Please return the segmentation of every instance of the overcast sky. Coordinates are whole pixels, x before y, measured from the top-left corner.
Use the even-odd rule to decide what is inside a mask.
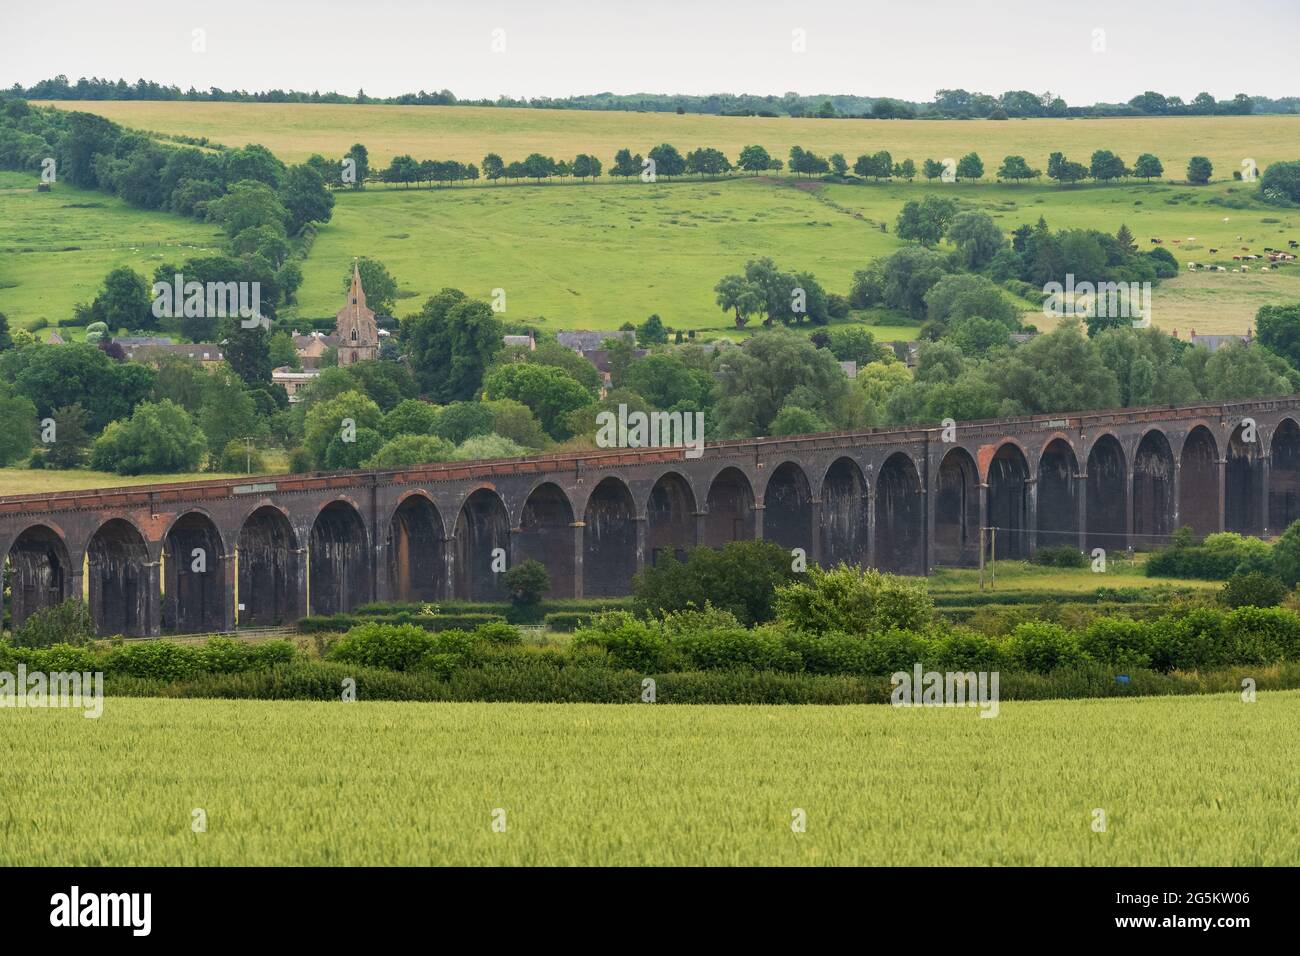
[[[926,101],[941,87],[995,93],[1010,89],[1049,90],[1073,104],[1121,101],[1148,88],[1189,99],[1203,89],[1222,99],[1239,92],[1274,96],[1299,95],[1300,1],[1140,3],[1133,0],[964,0],[802,0],[798,2],[691,0],[577,2],[573,0],[228,0],[200,3],[183,0],[26,0],[6,4],[0,35],[0,86],[33,82],[56,75],[145,78],[189,88],[333,90],[382,96],[446,88],[463,98],[556,96],[600,92],[854,93]],[[205,31],[206,51],[195,52],[195,30]],[[803,31],[805,51],[796,53],[797,31]]]

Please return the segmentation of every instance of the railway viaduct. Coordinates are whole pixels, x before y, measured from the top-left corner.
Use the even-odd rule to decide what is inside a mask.
[[[305,614],[339,613],[371,600],[503,599],[500,568],[529,557],[547,565],[555,598],[627,594],[633,573],[668,552],[744,539],[768,539],[824,565],[846,561],[920,575],[940,565],[977,565],[980,527],[996,527],[998,557],[1026,557],[1039,547],[1065,545],[1112,550],[1154,546],[1183,524],[1201,535],[1224,529],[1259,535],[1278,533],[1300,516],[1300,399],[1299,395],[1269,400],[1051,415],[958,424],[954,429],[904,428],[715,443],[693,460],[680,449],[625,449],[485,462],[437,464],[388,471],[276,476],[0,497],[0,539],[15,626],[36,609],[84,594],[100,633],[135,635],[211,631],[292,621]]]

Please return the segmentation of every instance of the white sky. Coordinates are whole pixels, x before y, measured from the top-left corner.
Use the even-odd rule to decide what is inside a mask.
[[[1203,89],[1222,99],[1239,92],[1276,96],[1299,94],[1300,0],[1187,0],[1174,4],[1111,0],[889,0],[726,0],[608,0],[582,3],[575,0],[220,0],[25,0],[6,4],[0,32],[0,85],[27,84],[65,72],[72,81],[82,75],[150,79],[187,88],[334,90],[380,96],[446,87],[462,98],[643,92],[856,93],[928,101],[939,88],[956,87],[996,94],[1008,89],[1050,90],[1074,105],[1125,100],[1147,88],[1189,99]],[[206,30],[206,53],[191,50],[194,29]],[[806,53],[791,51],[795,29],[806,30]],[[504,30],[505,52],[492,52],[493,30]],[[1105,52],[1093,52],[1095,30],[1104,31]]]

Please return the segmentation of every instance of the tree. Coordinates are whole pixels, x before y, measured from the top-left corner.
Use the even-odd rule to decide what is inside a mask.
[[[125,475],[191,472],[196,471],[206,449],[205,437],[186,411],[167,399],[159,403],[140,403],[129,419],[112,422],[93,444],[90,466],[96,470],[113,472]]]
[[[701,411],[707,403],[713,380],[709,373],[689,368],[677,352],[661,352],[645,356],[631,363],[620,384],[643,396],[654,408],[666,410],[681,406],[688,406]]]
[[[1073,183],[1080,181],[1089,175],[1089,169],[1080,163],[1068,161],[1061,152],[1054,152],[1050,155],[1047,170],[1047,176],[1061,184]]]
[[[432,435],[435,424],[439,417],[439,407],[417,399],[406,399],[384,414],[379,430],[384,437],[390,439],[403,434],[425,436]]]
[[[398,284],[384,264],[378,260],[362,256],[356,262],[367,304],[377,315],[391,315],[398,293]],[[353,269],[350,263],[342,276],[341,291],[346,294],[350,289],[353,276]]]
[[[832,570],[811,566],[807,572],[776,588],[775,607],[777,619],[801,631],[816,634],[832,632],[862,636],[883,634],[892,630],[921,631],[928,625],[934,613],[934,605],[925,585],[913,579],[842,564]]]
[[[637,343],[643,347],[667,343],[668,334],[658,314],[653,314],[637,328]]]
[[[764,301],[763,290],[757,284],[749,282],[743,275],[734,274],[725,276],[715,285],[716,301],[720,309],[733,311],[736,328],[742,328],[749,322],[749,316],[763,313]]]
[[[749,172],[760,172],[769,170],[773,168],[773,159],[764,147],[757,145],[748,145],[743,148],[738,159],[738,167]]]
[[[1291,524],[1282,534],[1272,550],[1272,561],[1275,573],[1287,587],[1295,587],[1300,581],[1300,521]]]
[[[1098,150],[1092,153],[1090,170],[1092,177],[1100,182],[1106,182],[1130,175],[1131,171],[1126,167],[1120,157],[1108,150]]]
[[[344,157],[352,160],[354,165],[355,181],[351,184],[351,188],[359,190],[364,188],[365,181],[369,178],[370,170],[367,148],[363,144],[357,143],[351,146]]]
[[[550,440],[536,417],[528,407],[522,403],[511,399],[499,399],[481,403],[492,412],[491,433],[510,440],[522,447],[533,449],[541,449],[550,444]]]
[[[1163,164],[1154,154],[1144,153],[1137,158],[1133,171],[1133,175],[1140,177],[1148,182],[1152,179],[1161,177],[1164,172]]]
[[[776,415],[769,428],[770,436],[779,436],[813,434],[832,430],[827,420],[817,413],[796,405],[787,404]]]
[[[979,180],[984,176],[984,164],[977,153],[971,152],[962,157],[958,162],[956,171],[957,179],[962,180],[968,179]]]
[[[661,614],[674,611],[703,610],[707,604],[733,615],[745,626],[772,620],[777,586],[795,579],[789,552],[771,541],[734,541],[717,550],[703,546],[690,549],[684,562],[669,554],[637,574],[633,579],[634,606],[639,614]]]
[[[1255,319],[1255,327],[1259,344],[1284,359],[1294,368],[1300,368],[1300,305],[1288,305],[1284,306],[1264,306],[1258,310]]]
[[[947,231],[947,238],[956,245],[958,258],[964,268],[971,270],[983,269],[1006,244],[1002,232],[990,216],[984,212],[968,211],[957,214],[952,220]]]
[[[923,162],[922,170],[925,178],[931,180],[940,178],[945,173],[945,165],[940,161],[927,158]]]
[[[496,369],[484,382],[484,393],[491,399],[509,398],[525,404],[536,416],[551,437],[561,440],[571,437],[565,419],[568,413],[589,404],[591,399],[585,388],[566,372],[559,368],[521,363],[515,363]]]
[[[885,360],[892,357],[892,352],[877,343],[870,331],[860,326],[842,326],[829,329],[827,347],[837,361],[855,361],[860,368],[874,362]]]
[[[206,437],[210,456],[214,462],[229,442],[243,438],[260,436],[265,433],[265,423],[259,416],[256,404],[238,377],[228,370],[222,369],[206,377],[204,384],[204,395],[198,418],[198,425]]]
[[[895,231],[900,238],[919,241],[923,246],[931,246],[937,243],[943,236],[948,224],[956,213],[956,205],[952,200],[931,195],[919,201],[911,200],[904,205],[897,219]]]
[[[676,148],[670,144],[664,143],[650,150],[648,156],[655,164],[655,176],[671,177],[681,175],[687,170],[685,161]]]
[[[834,408],[848,395],[848,380],[836,361],[826,350],[818,349],[805,337],[783,329],[774,329],[755,336],[739,348],[728,349],[720,360],[713,417],[719,434],[741,437],[751,437],[768,434],[772,421],[783,406],[791,402],[819,413]]]
[[[1283,360],[1256,344],[1232,343],[1218,349],[1206,360],[1201,385],[1206,398],[1212,401],[1228,401],[1247,398],[1265,398],[1288,394],[1295,390],[1287,376],[1287,366]]]
[[[373,469],[386,469],[406,467],[435,462],[450,460],[455,450],[454,446],[445,439],[429,435],[401,434],[389,439],[362,463],[363,467]]]
[[[845,176],[848,170],[848,165],[842,153],[835,153],[828,157],[833,171],[838,176]]]
[[[325,223],[330,220],[335,200],[320,174],[311,166],[305,164],[289,167],[279,195],[287,214],[284,218],[289,233],[295,235],[309,222]]]
[[[917,170],[915,162],[909,158],[896,165],[894,171],[894,175],[910,182],[915,178]]]
[[[473,437],[492,433],[494,418],[492,410],[479,401],[461,401],[451,403],[440,410],[432,429],[432,433],[450,442],[454,447]]]
[[[484,178],[494,182],[504,176],[505,172],[505,165],[501,157],[495,153],[487,153],[482,160],[482,170]]]
[[[502,583],[509,594],[512,604],[526,619],[533,619],[536,615],[536,607],[551,588],[550,577],[544,565],[533,559],[524,559],[506,571],[502,578]]]
[[[1011,180],[1018,183],[1022,180],[1036,178],[1041,175],[1041,170],[1031,168],[1023,156],[1015,155],[1007,155],[998,171],[997,176],[1000,180]]]
[[[37,426],[37,409],[31,400],[21,395],[11,395],[0,385],[0,420],[6,424],[0,431],[0,467],[6,467],[28,455],[31,450]]]
[[[689,173],[697,173],[702,177],[706,175],[718,175],[730,172],[732,167],[730,162],[724,154],[713,148],[705,147],[687,153],[685,170]]]
[[[14,344],[10,331],[7,316],[2,312],[0,312],[0,352],[13,348]]]
[[[283,231],[289,215],[281,198],[272,187],[261,182],[246,180],[232,184],[226,195],[207,204],[208,216],[223,226],[228,236],[232,237],[251,227],[266,226]]]
[[[1300,161],[1274,163],[1268,166],[1260,179],[1260,193],[1269,202],[1283,202],[1300,203]]]
[[[151,327],[157,323],[152,311],[152,301],[149,285],[144,277],[128,267],[119,267],[108,273],[98,294],[92,304],[92,313],[98,321],[103,321],[112,329],[124,328],[130,330]]]
[[[401,343],[421,391],[441,403],[475,398],[482,385],[484,372],[502,346],[502,326],[487,303],[469,299],[459,290],[446,288],[426,302],[420,313],[403,319],[401,323]]]
[[[633,156],[629,150],[625,148],[616,152],[614,163],[611,169],[611,175],[627,178],[641,174],[643,163],[640,153]]]
[[[129,416],[137,404],[147,398],[153,391],[156,373],[143,363],[115,363],[96,346],[77,343],[69,343],[58,347],[47,346],[17,350],[8,369],[17,392],[33,401],[39,416],[46,417],[59,407],[80,403],[89,412],[91,432],[99,432],[109,421]]]
[[[1203,156],[1193,156],[1189,162],[1187,169],[1187,179],[1190,184],[1203,185],[1208,183],[1212,175],[1213,165],[1209,159]]]
[[[328,453],[333,442],[354,444],[362,431],[372,431],[382,445],[382,437],[378,431],[382,422],[382,416],[378,406],[366,394],[353,390],[314,404],[305,415],[303,444],[318,466],[330,467]],[[377,444],[363,457],[367,458],[379,449]]]
[[[496,434],[475,436],[468,439],[455,449],[450,460],[457,461],[504,459],[523,457],[527,451],[511,440]]]
[[[239,319],[226,319],[223,324],[223,349],[226,362],[247,386],[254,389],[271,384],[273,367],[271,359],[269,343],[270,334],[268,328],[260,323],[247,328]]]
[[[79,467],[83,464],[91,441],[88,431],[89,415],[79,403],[55,409],[50,417],[55,421],[54,440],[45,445],[44,462],[46,467],[64,469]]]

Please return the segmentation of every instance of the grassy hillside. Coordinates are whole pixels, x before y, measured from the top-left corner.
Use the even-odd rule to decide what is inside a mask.
[[[847,293],[853,271],[903,245],[892,232],[901,205],[934,189],[957,198],[964,208],[986,210],[1007,232],[1043,215],[1054,228],[1087,227],[1112,232],[1125,222],[1145,249],[1157,237],[1182,261],[1231,263],[1231,254],[1241,247],[1285,246],[1287,237],[1300,238],[1300,213],[1251,204],[1240,211],[1220,202],[1239,203],[1241,186],[1220,185],[1204,189],[1164,186],[1089,187],[893,184],[841,186],[778,178],[746,178],[717,182],[476,187],[432,190],[378,189],[339,195],[332,222],[323,228],[306,266],[300,313],[325,316],[339,308],[341,279],[354,255],[370,255],[386,263],[405,294],[396,311],[405,315],[446,284],[487,299],[494,287],[507,290],[507,317],[545,318],[544,328],[614,328],[657,312],[674,327],[726,331],[731,321],[715,305],[713,288],[719,277],[759,255],[773,256],[783,268],[813,271],[828,290]],[[1184,274],[1158,288],[1152,312],[1157,326],[1203,332],[1245,331],[1262,303],[1300,299],[1300,265],[1275,272]],[[914,338],[915,328],[878,329],[881,339]],[[1042,328],[1052,324],[1040,315],[1029,318]]]
[[[896,159],[958,157],[974,149],[989,163],[1008,154],[1021,154],[1041,168],[1054,149],[1084,162],[1095,148],[1111,148],[1131,163],[1141,151],[1160,155],[1169,176],[1182,177],[1191,155],[1206,155],[1214,162],[1217,177],[1226,178],[1249,156],[1262,168],[1275,160],[1300,158],[1300,116],[1194,117],[1115,119],[1043,119],[1003,121],[899,121],[831,120],[493,108],[105,101],[78,102],[60,101],[45,105],[90,111],[139,129],[202,136],[233,146],[257,141],[287,160],[302,161],[313,153],[339,157],[354,142],[366,143],[373,160],[385,163],[396,154],[477,162],[490,150],[519,160],[533,150],[560,157],[588,151],[607,161],[623,146],[642,153],[660,142],[671,142],[681,150],[712,145],[734,158],[745,144],[758,143],[783,158],[795,143],[818,152],[842,152],[851,160],[859,154],[888,148]]]
[[[13,831],[65,835],[65,840],[0,841],[0,865],[532,864],[1293,865],[1300,833],[1290,769],[1300,760],[1300,738],[1293,732],[1300,692],[1262,692],[1255,704],[1230,695],[1058,702],[1002,702],[999,717],[981,720],[974,709],[787,706],[574,705],[279,702],[108,698],[101,720],[85,720],[77,710],[0,710],[0,760],[9,770],[5,816]],[[806,813],[806,833],[790,829],[795,809]],[[206,832],[191,830],[195,810],[205,811]],[[1105,811],[1106,832],[1093,832],[1094,810]]]
[[[219,228],[167,213],[138,210],[107,194],[56,183],[50,193],[36,192],[36,175],[0,170],[0,308],[15,326],[28,326],[44,318],[51,324],[71,318],[74,304],[92,299],[109,270],[126,265],[149,277],[163,261],[178,262],[220,245]]]

